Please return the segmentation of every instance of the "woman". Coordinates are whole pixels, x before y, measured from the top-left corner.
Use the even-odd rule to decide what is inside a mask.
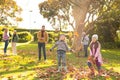
[[[3,38],[4,43],[5,41],[4,48],[4,54],[6,57],[7,53],[6,55],[7,52],[7,48],[9,43],[9,32],[7,28],[4,29]]]
[[[93,66],[95,64],[98,70],[98,74],[101,75],[101,65],[104,62],[102,61],[102,57],[100,52],[101,46],[98,40],[98,35],[97,34],[95,34],[92,36],[92,40],[90,44],[90,57],[93,58],[93,61],[92,62],[90,58],[88,59],[88,65],[91,71],[91,74],[93,74],[94,75],[94,67]],[[93,63],[92,63],[93,62]]]
[[[14,30],[12,38],[12,51],[14,55],[17,55],[16,50],[16,43],[18,40],[18,36],[16,30]]]

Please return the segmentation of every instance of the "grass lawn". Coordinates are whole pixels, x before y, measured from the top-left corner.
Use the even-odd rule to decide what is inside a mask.
[[[88,59],[83,57],[83,52],[80,52],[80,57],[76,57],[74,53],[67,52],[67,64],[69,72],[67,73],[63,73],[65,72],[58,73],[56,72],[57,68],[57,64],[56,55],[55,49],[53,52],[50,52],[47,50],[47,60],[46,62],[42,59],[43,60],[39,61],[38,60],[37,54],[38,56],[37,47],[37,43],[29,43],[31,44],[26,44],[18,45],[17,47],[18,51],[18,55],[16,56],[12,55],[11,50],[11,48],[8,49],[8,54],[11,54],[7,56],[3,56],[2,49],[0,46],[0,80],[91,80],[120,80],[120,50],[118,49],[106,49],[102,50],[102,52],[104,63],[102,67],[103,71],[104,71],[104,75],[102,76],[87,77],[86,75],[89,71],[89,70],[86,63],[87,60]],[[47,48],[48,49],[50,49],[51,45],[49,44],[47,44]],[[43,56],[41,57],[43,58]]]

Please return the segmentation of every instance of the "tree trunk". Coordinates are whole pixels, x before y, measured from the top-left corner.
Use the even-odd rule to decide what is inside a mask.
[[[75,22],[75,29],[74,34],[75,32],[74,37],[74,39],[72,47],[73,49],[78,50],[81,45],[81,41],[82,33],[84,27],[84,23],[88,9],[89,9],[89,6],[91,2],[91,0],[76,0],[72,1],[73,3],[73,8],[72,6],[73,11],[72,11]]]

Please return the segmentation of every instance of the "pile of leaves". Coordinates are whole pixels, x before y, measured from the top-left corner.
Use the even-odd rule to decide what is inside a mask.
[[[62,76],[66,73],[65,72],[61,73],[57,73],[57,68],[52,67],[45,69],[41,68],[37,68],[35,69],[37,74],[37,78],[47,80],[54,78],[54,80],[59,80],[63,77],[60,76]]]
[[[77,68],[73,66],[68,66],[68,72],[65,72],[64,70],[60,72],[57,72],[57,68],[53,67],[47,68],[48,69],[37,68],[36,70],[37,74],[37,78],[47,80],[52,80],[50,79],[58,80],[62,80],[60,79],[65,80],[71,79],[74,80],[89,79],[100,79],[107,80],[105,79],[119,80],[120,78],[120,73],[116,72],[113,72],[113,68],[112,68],[109,70],[102,70],[102,74],[103,75],[99,76],[96,70],[96,75],[92,76],[94,75],[90,75],[90,70],[87,68]]]

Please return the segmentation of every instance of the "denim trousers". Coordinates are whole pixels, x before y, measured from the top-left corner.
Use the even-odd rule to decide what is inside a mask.
[[[101,68],[101,63],[97,61],[99,60],[97,58],[95,61],[96,68],[97,66],[98,72]],[[87,64],[89,68],[93,67],[92,63],[91,62],[87,62]]]
[[[46,52],[45,43],[38,42],[38,59],[41,60],[41,52],[43,51],[44,60],[46,60]]]
[[[66,52],[62,50],[58,50],[57,53],[58,65],[59,66],[66,66]]]
[[[8,45],[9,44],[9,40],[5,40],[4,43],[5,41],[4,50],[4,54],[6,54]]]
[[[88,55],[88,45],[84,45],[84,49],[85,57],[89,56]]]

